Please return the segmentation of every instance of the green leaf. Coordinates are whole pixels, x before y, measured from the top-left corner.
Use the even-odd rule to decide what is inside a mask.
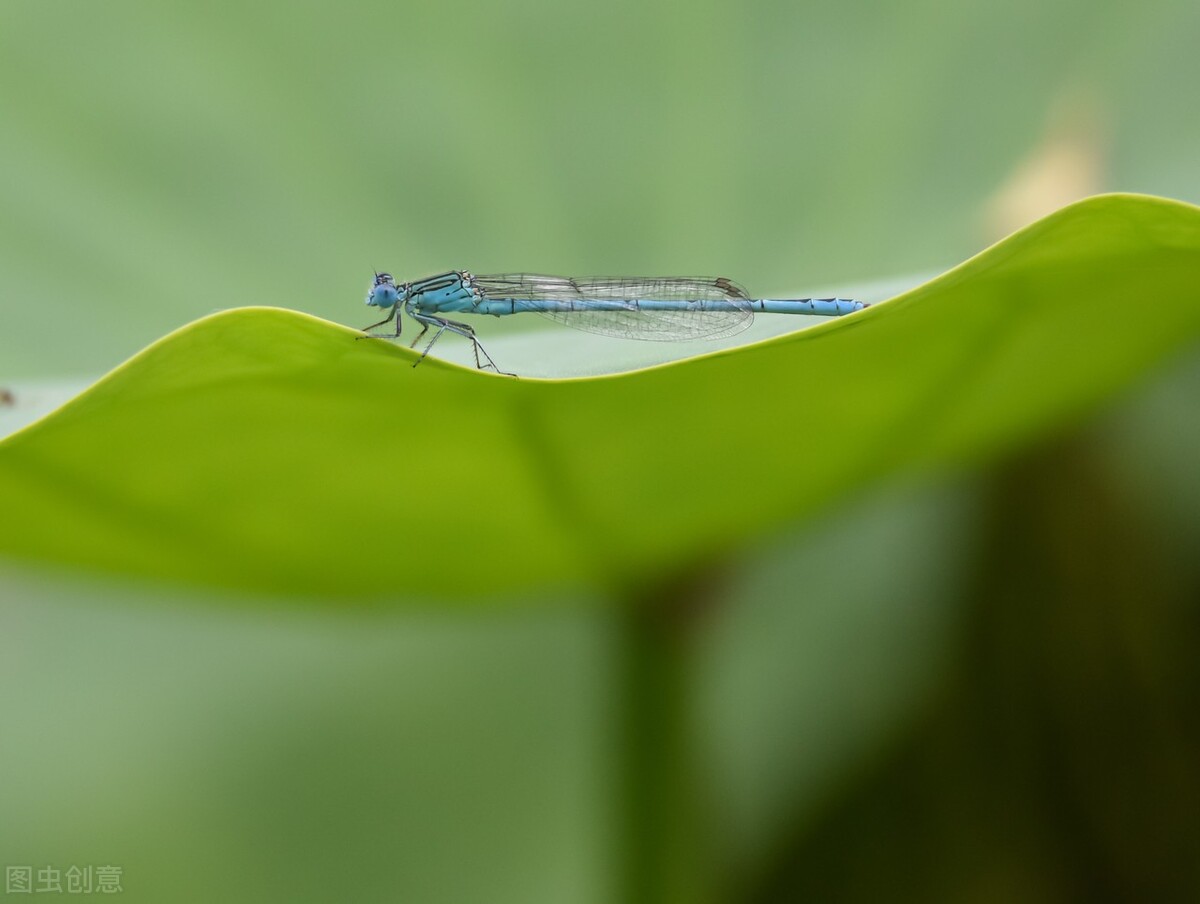
[[[1103,196],[1073,205],[1023,230],[935,280],[865,312],[757,344],[621,375],[571,380],[514,379],[483,374],[432,359],[413,370],[414,353],[384,343],[355,341],[356,331],[294,312],[264,308],[236,309],[204,318],[152,345],[57,412],[0,443],[1,552],[13,556],[250,590],[362,598],[519,592],[533,587],[635,582],[749,540],[890,476],[981,462],[1081,415],[1200,333],[1200,210],[1182,203],[1136,196]]]

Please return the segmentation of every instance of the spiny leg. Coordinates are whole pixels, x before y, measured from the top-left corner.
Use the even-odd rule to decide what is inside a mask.
[[[410,344],[410,348],[416,349],[415,348],[421,339],[429,329],[429,323],[422,323],[422,329]]]
[[[423,360],[442,333],[448,330],[471,341],[477,368],[484,371],[490,367],[495,373],[512,376],[517,375],[501,371],[482,346],[475,334],[473,328],[466,324],[426,314],[413,314],[414,318],[423,324],[424,328],[421,335],[431,326],[438,326],[437,331],[425,348],[414,367]],[[480,359],[481,352],[487,364],[483,364]]]
[[[471,341],[477,369],[484,370],[490,368],[496,373],[515,377],[515,374],[501,371],[479,341],[473,329],[469,325],[448,321],[446,327]],[[481,353],[488,363],[484,365],[480,360]]]
[[[487,368],[480,363],[480,353],[487,360],[487,366],[497,373],[510,376],[516,376],[516,374],[500,371],[498,367],[479,341],[472,330],[468,338],[472,341],[477,368],[483,370]]]
[[[443,321],[438,330],[429,341],[425,347],[417,361],[412,365],[414,368],[423,361],[433,346],[447,328],[447,324]]]
[[[368,331],[387,324],[395,318],[396,324],[395,337],[399,337],[401,333],[402,324],[398,308],[394,308],[391,314],[383,320],[377,323],[367,326],[360,330],[365,333]],[[390,338],[392,337],[364,335],[364,336],[355,337],[356,339],[373,338]]]

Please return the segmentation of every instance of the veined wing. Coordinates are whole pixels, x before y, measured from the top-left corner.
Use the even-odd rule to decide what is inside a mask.
[[[519,273],[475,276],[474,285],[488,298],[528,301],[560,301],[573,303],[575,310],[537,311],[543,316],[580,330],[612,336],[648,340],[716,339],[733,335],[747,328],[753,319],[750,300],[740,286],[725,278],[691,277],[590,277],[578,278]],[[666,302],[715,301],[727,302],[721,310],[641,310],[638,301]],[[601,303],[605,310],[591,308]],[[614,311],[613,302],[623,305]]]

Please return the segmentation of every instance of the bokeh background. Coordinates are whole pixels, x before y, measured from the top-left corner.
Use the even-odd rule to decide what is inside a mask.
[[[94,378],[166,332],[218,308],[275,304],[362,326],[362,294],[373,267],[407,278],[442,270],[728,274],[769,295],[911,282],[952,265],[1041,214],[1088,193],[1125,189],[1200,201],[1200,123],[1191,96],[1200,80],[1200,6],[1181,0],[1040,3],[505,3],[16,3],[0,5],[0,383],[22,398]],[[1200,888],[1196,634],[1200,367],[1193,354],[1085,423],[985,472],[932,475],[878,490],[753,550],[731,549],[698,641],[694,743],[720,827],[714,895],[730,900],[1191,900]],[[366,613],[209,594],[4,564],[0,590],[0,861],[9,866],[120,865],[130,900],[599,902],[619,899],[613,684],[619,637],[604,603],[589,590],[495,602],[485,614],[455,615],[403,593],[408,560],[383,559],[364,537],[363,567],[395,569],[397,611]],[[391,478],[385,449],[362,481]]]

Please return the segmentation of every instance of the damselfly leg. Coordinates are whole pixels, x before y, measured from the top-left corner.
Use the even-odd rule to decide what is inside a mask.
[[[394,309],[390,315],[380,322],[364,327],[361,331],[365,333],[370,330],[386,325],[395,318],[396,329],[393,337],[365,336],[355,337],[359,339],[366,338],[392,338],[401,336],[402,321],[399,315],[399,311]]]
[[[433,346],[446,330],[468,339],[472,344],[476,365],[479,370],[490,369],[499,374],[514,376],[516,374],[500,371],[499,369],[478,340],[472,327],[462,323],[419,312],[412,312],[411,316],[423,326],[422,330],[410,345],[414,349],[417,343],[431,327],[435,327],[436,331],[423,350],[419,358],[412,366],[416,367],[426,357]],[[486,364],[481,361],[481,355]]]

